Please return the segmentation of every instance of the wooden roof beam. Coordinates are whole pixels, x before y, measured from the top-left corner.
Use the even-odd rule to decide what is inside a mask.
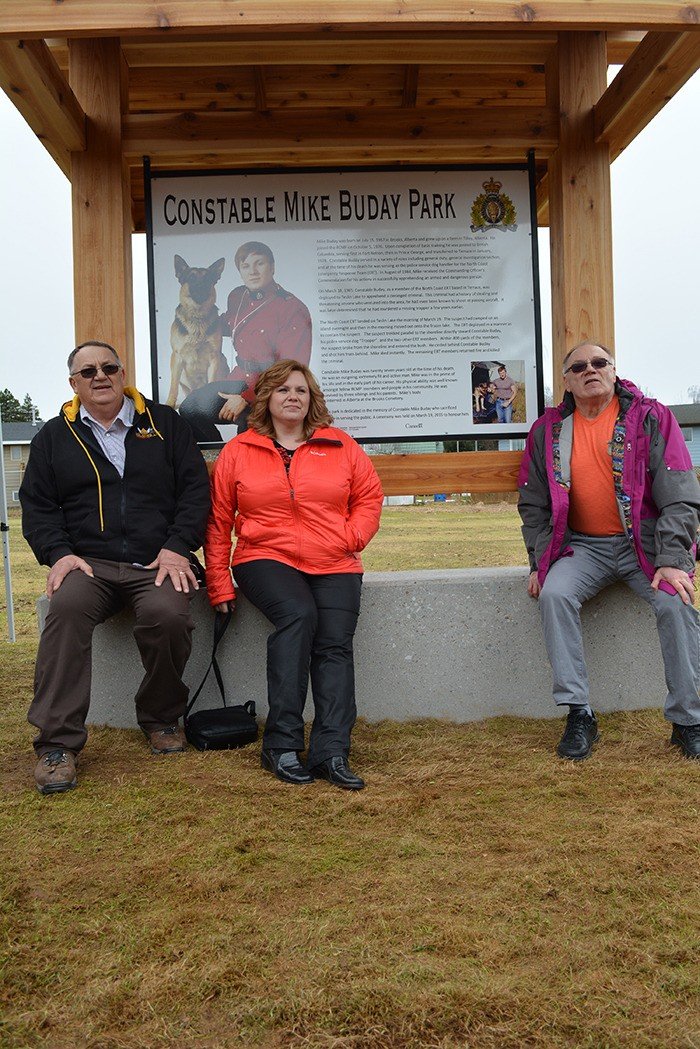
[[[504,0],[480,0],[470,5],[454,0],[357,0],[352,5],[338,0],[307,0],[302,7],[294,0],[258,0],[249,4],[235,0],[159,0],[123,0],[119,3],[73,0],[69,3],[57,3],[53,0],[4,0],[0,6],[0,36],[18,37],[126,35],[230,32],[232,28],[267,27],[348,31],[360,27],[395,29],[423,33],[427,27],[436,29],[463,26],[479,29],[503,29],[508,26],[539,30],[624,30],[637,29],[682,30],[700,25],[700,4],[675,0],[618,0],[614,3],[592,3],[588,0],[538,0],[515,2]]]
[[[616,33],[608,33],[606,37],[606,53],[608,64],[624,64],[645,37],[644,33],[634,32]],[[550,188],[548,172],[543,172],[536,185],[537,205],[537,220],[539,226],[544,227],[549,225],[549,198]],[[546,67],[547,89],[547,100],[549,104],[558,105],[559,87],[558,52],[554,52],[548,61]]]
[[[540,65],[546,63],[556,46],[557,34],[553,32],[507,31],[499,32],[475,32],[425,33],[419,37],[404,33],[364,33],[324,35],[239,35],[234,39],[210,38],[206,41],[181,37],[144,40],[124,39],[123,50],[130,69],[147,68],[230,66],[252,66],[259,63],[267,66],[349,64],[374,65],[402,65],[406,63],[434,65]],[[644,36],[641,31],[607,33],[607,54],[609,64],[624,64]],[[60,67],[67,69],[68,59],[67,40],[49,37],[47,43]]]
[[[435,144],[424,142],[409,148],[407,143],[372,144],[368,146],[351,144],[326,146],[316,143],[299,146],[263,146],[238,148],[232,145],[227,150],[209,151],[177,150],[152,159],[152,170],[230,170],[247,172],[251,169],[273,170],[302,167],[310,169],[331,167],[346,169],[379,165],[405,167],[416,165],[430,166],[511,163],[524,164],[526,159],[522,144],[494,146],[483,142],[442,141]],[[130,158],[130,165],[139,165],[141,158]],[[134,216],[139,214],[135,207]]]
[[[617,65],[622,65],[627,60],[644,37],[644,32],[640,31],[628,31],[626,32],[608,32],[606,39],[606,47],[608,64]]]
[[[617,157],[664,106],[700,66],[700,33],[648,33],[608,87],[594,108],[595,137],[597,142],[605,140],[609,143],[611,159]]]
[[[517,106],[488,110],[370,108],[280,111],[264,113],[191,113],[175,116],[144,114],[126,116],[123,121],[123,144],[125,155],[132,161],[147,154],[158,164],[172,163],[175,156],[208,154],[220,158],[257,153],[259,163],[269,163],[276,157],[291,160],[303,156],[306,150],[320,150],[331,163],[347,157],[371,159],[387,157],[409,161],[428,152],[463,159],[524,159],[528,149],[534,147],[539,155],[548,156],[558,143],[558,118],[553,110]]]
[[[473,64],[481,65],[524,64],[542,64],[556,46],[556,33],[524,33],[511,31],[499,33],[426,33],[419,36],[403,32],[384,35],[359,32],[350,36],[337,35],[239,36],[230,40],[189,41],[170,40],[125,42],[124,51],[130,68],[147,67],[230,65],[327,65],[331,64],[392,65],[417,64],[446,65]]]
[[[86,147],[86,118],[83,110],[45,43],[39,40],[0,40],[0,84],[26,121],[65,174],[70,178],[70,153],[84,151]]]

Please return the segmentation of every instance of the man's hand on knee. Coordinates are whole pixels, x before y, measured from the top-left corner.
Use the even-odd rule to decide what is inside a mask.
[[[168,576],[175,590],[179,592],[189,593],[190,589],[199,590],[199,585],[187,558],[172,551],[164,548],[159,553],[155,560],[145,567],[149,569],[157,569],[155,585],[159,587]]]
[[[671,567],[663,567],[657,569],[651,584],[653,589],[658,590],[660,582],[663,580],[672,586],[679,594],[682,600],[686,604],[695,604],[695,592],[692,580],[688,574],[682,570]]]
[[[66,576],[72,571],[79,570],[91,577],[95,577],[93,571],[89,564],[84,560],[76,555],[65,555],[56,562],[50,570],[48,575],[46,587],[46,593],[49,598],[59,589]]]

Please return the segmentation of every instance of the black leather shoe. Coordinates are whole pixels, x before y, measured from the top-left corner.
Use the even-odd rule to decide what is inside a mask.
[[[281,781],[292,784],[308,784],[314,782],[314,776],[301,764],[295,751],[261,750],[261,766],[272,773]]]
[[[700,759],[700,724],[688,726],[678,725],[674,723],[671,738],[671,743],[680,746],[685,756],[692,759]]]
[[[565,730],[557,748],[557,753],[560,757],[571,760],[583,760],[590,755],[593,745],[599,738],[597,722],[595,716],[590,715],[584,711],[571,711],[568,716]]]
[[[347,760],[344,756],[338,755],[330,758],[313,767],[310,771],[317,777],[326,779],[332,784],[346,790],[362,790],[365,786],[365,782],[359,777],[355,775],[349,767]]]

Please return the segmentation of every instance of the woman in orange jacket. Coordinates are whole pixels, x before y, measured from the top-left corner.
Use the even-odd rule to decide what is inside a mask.
[[[344,789],[361,790],[365,783],[349,769],[350,734],[356,718],[354,687],[353,642],[359,611],[363,567],[359,555],[378,529],[383,496],[379,479],[368,456],[347,433],[333,427],[323,395],[311,371],[294,360],[282,360],[259,377],[247,429],[224,446],[212,478],[212,509],[205,544],[207,586],[211,603],[218,611],[228,611],[235,599],[231,569],[240,590],[276,627],[268,641],[268,712],[260,764],[284,782],[299,784],[321,777]],[[310,672],[315,712],[305,768],[298,755],[304,748],[303,711]],[[232,533],[237,540],[231,560]]]

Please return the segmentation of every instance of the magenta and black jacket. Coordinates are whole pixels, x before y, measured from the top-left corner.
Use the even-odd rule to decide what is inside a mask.
[[[680,428],[670,409],[645,395],[631,382],[617,379],[615,390],[621,406],[610,445],[616,497],[622,525],[635,551],[642,570],[651,581],[658,567],[675,567],[693,575],[700,513],[700,487]],[[568,518],[574,401],[568,392],[559,406],[547,409],[530,430],[519,474],[519,510],[531,571],[536,571],[541,586],[553,561],[571,554]],[[661,588],[676,593],[663,582]]]

